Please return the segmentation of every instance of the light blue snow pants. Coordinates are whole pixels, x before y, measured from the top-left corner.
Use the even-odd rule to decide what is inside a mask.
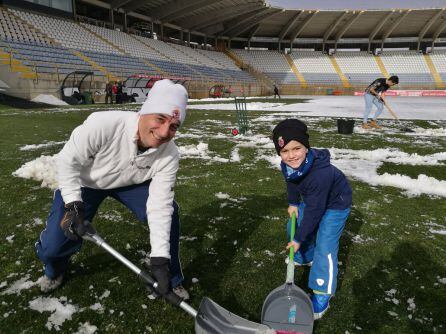
[[[373,104],[376,106],[377,110],[372,120],[376,120],[380,115],[383,111],[384,105],[378,98],[368,93],[364,93],[365,105],[365,112],[363,118],[363,123],[367,123],[369,114],[370,114]]]
[[[324,215],[321,220],[317,230],[305,241],[301,244],[300,248],[295,255],[294,260],[301,264],[313,261],[310,273],[308,285],[312,290],[316,290],[320,292],[334,295],[337,285],[338,261],[339,240],[350,212],[350,208],[342,210],[334,210],[330,209],[326,210]],[[299,216],[296,225],[299,226],[303,218],[305,204],[299,204]],[[288,236],[290,236],[291,219],[287,225]]]

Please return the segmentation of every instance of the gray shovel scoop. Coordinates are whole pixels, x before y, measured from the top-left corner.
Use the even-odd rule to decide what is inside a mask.
[[[170,294],[163,296],[168,302],[180,308],[195,318],[195,332],[199,334],[266,334],[275,333],[268,326],[249,321],[234,314],[228,311],[210,299],[206,297],[201,301],[198,311],[184,301],[174,293],[172,291]],[[156,281],[148,274],[140,269],[109,245],[99,236],[89,222],[87,221],[78,233],[83,239],[91,242],[104,249],[138,275],[141,280],[156,290],[158,285]]]
[[[312,303],[307,294],[301,289],[294,284],[294,249],[290,248],[289,260],[287,268],[287,272],[286,283],[278,287],[269,293],[263,304],[261,322],[280,333],[300,333],[312,333],[313,329],[314,317]],[[291,242],[294,238],[296,217],[293,213],[291,225]]]

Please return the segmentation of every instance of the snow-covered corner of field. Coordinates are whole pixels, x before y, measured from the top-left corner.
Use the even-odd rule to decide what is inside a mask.
[[[49,104],[49,105],[64,106],[68,105],[69,104],[62,100],[61,100],[54,96],[49,94],[41,94],[32,99],[33,103],[34,102]]]

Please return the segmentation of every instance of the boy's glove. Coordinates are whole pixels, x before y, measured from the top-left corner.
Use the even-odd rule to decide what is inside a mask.
[[[166,295],[170,292],[171,288],[170,283],[169,260],[169,259],[162,257],[151,257],[150,261],[151,265],[151,270],[152,274],[157,282],[158,283],[157,290],[161,295]]]
[[[65,213],[61,221],[60,226],[64,232],[65,236],[71,240],[77,240],[79,236],[79,231],[85,230],[82,229],[84,221],[84,207],[83,202],[79,201],[75,201],[67,204],[65,204]]]

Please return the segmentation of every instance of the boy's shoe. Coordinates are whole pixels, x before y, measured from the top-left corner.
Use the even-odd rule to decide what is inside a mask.
[[[173,292],[181,298],[186,301],[190,299],[190,296],[187,290],[181,285],[177,286],[178,287],[173,288]]]
[[[313,262],[313,261],[308,262],[306,263],[302,263],[295,261],[294,260],[294,265],[297,266],[307,266],[311,267]],[[289,262],[289,257],[286,257],[285,259],[285,263],[288,264]]]
[[[54,279],[50,279],[49,277],[45,275],[40,278],[39,281],[41,291],[45,293],[48,293],[53,291],[60,287],[63,281],[63,274]]]
[[[376,120],[371,120],[369,124],[370,126],[371,127],[377,129],[381,129],[381,126],[377,124]]]
[[[172,289],[172,290],[174,293],[185,301],[189,300],[190,298],[190,296],[187,290],[181,285],[180,285]],[[149,299],[153,300],[158,299],[161,295],[159,294],[155,291],[148,285],[146,285],[149,295],[148,294]]]
[[[329,307],[329,303],[331,296],[330,294],[320,294],[314,293],[311,297],[312,305],[313,303],[314,319],[316,320],[320,319],[325,314]]]
[[[371,126],[367,123],[363,123],[362,126],[363,129],[371,129]]]

